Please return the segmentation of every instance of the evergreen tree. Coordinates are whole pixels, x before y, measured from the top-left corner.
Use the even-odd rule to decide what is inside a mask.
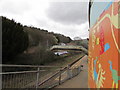
[[[4,17],[2,17],[2,55],[3,63],[12,62],[13,58],[17,55],[21,53],[26,49],[27,49],[28,45],[28,37],[27,33],[23,31],[23,27],[20,23],[16,23],[14,20],[10,20]],[[10,59],[11,61],[9,61]]]

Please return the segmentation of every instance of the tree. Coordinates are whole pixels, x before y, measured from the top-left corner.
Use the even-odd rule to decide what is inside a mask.
[[[10,62],[14,62],[12,61],[14,57],[19,54],[23,52],[23,51],[27,49],[28,45],[28,37],[27,33],[23,31],[23,27],[20,23],[16,23],[14,20],[10,20],[4,17],[2,17],[2,55],[3,63],[7,63],[8,61]],[[10,59],[11,61],[9,61]]]

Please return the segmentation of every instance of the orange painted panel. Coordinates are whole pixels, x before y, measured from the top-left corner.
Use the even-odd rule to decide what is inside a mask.
[[[120,87],[120,83],[118,85],[118,81],[120,82],[120,73],[118,73],[118,63],[119,59],[118,56],[120,56],[120,24],[118,22],[120,18],[120,3],[118,2],[113,2],[109,7],[108,9],[104,10],[102,14],[99,17],[96,23],[90,28],[89,41],[89,61],[88,66],[89,64],[88,73],[88,78],[89,88],[118,88],[119,85]],[[120,64],[119,67],[120,69]]]

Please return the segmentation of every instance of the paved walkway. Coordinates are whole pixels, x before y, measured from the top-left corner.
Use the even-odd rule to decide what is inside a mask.
[[[80,61],[75,64],[72,68],[77,67],[79,65],[83,65],[83,69],[82,67],[83,71],[79,72],[81,73],[75,77],[71,79],[56,87],[57,88],[88,88],[88,68],[87,61],[88,57],[86,56],[84,56]]]

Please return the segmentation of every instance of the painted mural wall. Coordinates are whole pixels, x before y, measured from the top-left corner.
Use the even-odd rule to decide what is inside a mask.
[[[113,2],[99,3],[97,2],[92,4],[90,15],[90,27],[89,44],[89,61],[88,66],[89,64],[88,73],[89,73],[88,76],[89,88],[118,88],[119,85],[120,87],[120,73],[118,69],[119,68],[120,70],[120,66],[118,62],[118,61],[120,62],[119,58],[120,54],[120,17],[120,2]]]

